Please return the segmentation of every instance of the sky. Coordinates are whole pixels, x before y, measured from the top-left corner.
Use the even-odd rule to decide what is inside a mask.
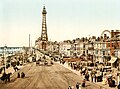
[[[47,26],[48,40],[53,41],[57,41],[72,40],[76,38],[79,38],[93,36],[100,36],[103,31],[106,30],[120,30],[120,0],[0,0],[0,47],[4,46],[5,44],[8,46],[28,46],[29,44],[29,33],[31,36],[31,45],[34,46],[35,42],[36,39],[41,36],[42,24],[42,10],[44,5],[45,5],[47,12]]]

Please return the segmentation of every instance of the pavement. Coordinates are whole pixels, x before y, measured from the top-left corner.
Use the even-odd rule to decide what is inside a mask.
[[[98,86],[102,87],[99,89],[117,89],[117,87],[113,88],[110,88],[107,83],[107,85],[103,85],[102,82],[95,82],[97,83],[88,81],[86,83],[92,84],[90,83],[94,84],[93,83],[97,86]],[[80,75],[80,71],[77,71],[70,68],[72,67],[68,66],[68,63],[66,61],[65,64],[60,64],[58,61],[57,63],[66,68],[70,70],[74,73],[80,76],[83,81],[84,76],[82,76]],[[6,73],[10,73],[11,71],[12,74],[16,73],[13,68],[14,67],[8,67],[10,68],[6,69]],[[18,66],[19,69],[23,68],[25,66]],[[27,68],[27,70],[28,70],[28,69]]]
[[[24,72],[25,74],[25,78],[16,78],[17,72],[16,72],[12,75],[15,75],[14,78],[12,76],[10,83],[5,84],[1,83],[0,84],[0,89],[68,89],[68,87],[69,85],[74,87],[74,89],[75,89],[77,81],[82,81],[80,77],[81,76],[79,76],[68,69],[56,63],[54,63],[54,64],[50,66],[48,65],[36,66],[36,64],[34,63],[30,63],[25,66],[25,67],[18,71],[19,73]],[[93,85],[87,84],[88,86],[84,88],[81,89],[97,89],[98,87]]]
[[[102,87],[99,89],[117,89],[117,87],[113,88],[109,87],[109,85],[107,84],[105,85],[101,83],[103,82],[93,82],[87,81],[87,83],[92,83],[97,84],[95,85]],[[63,63],[65,64],[60,64],[58,61],[57,63],[61,65],[75,73],[80,76],[81,76],[81,80],[82,79],[85,77],[80,75],[80,71],[73,70],[70,66],[69,67],[67,62]]]

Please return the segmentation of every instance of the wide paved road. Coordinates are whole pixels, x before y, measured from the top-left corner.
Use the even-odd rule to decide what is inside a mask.
[[[15,78],[17,77],[17,73],[12,76],[11,82],[6,84],[2,83],[0,83],[0,89],[68,89],[69,84],[70,85],[75,87],[76,81],[77,82],[81,82],[80,76],[77,75],[71,71],[58,64],[54,63],[54,65],[50,66],[36,66],[35,63],[30,63],[32,64],[27,64],[24,68],[19,71],[20,72],[25,72],[26,76],[24,79],[20,78]],[[97,85],[87,83],[87,84],[86,88],[81,88],[84,89],[99,89]],[[75,89],[77,88],[73,88]]]

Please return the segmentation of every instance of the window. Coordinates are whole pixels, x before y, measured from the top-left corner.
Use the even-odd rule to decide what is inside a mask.
[[[105,55],[105,51],[103,51],[103,55]]]
[[[95,50],[95,54],[98,54],[98,50]]]

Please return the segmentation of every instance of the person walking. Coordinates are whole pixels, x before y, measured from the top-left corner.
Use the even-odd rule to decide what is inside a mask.
[[[79,89],[82,89],[80,82],[79,84]]]
[[[20,78],[20,73],[18,72],[17,78]]]
[[[25,73],[23,71],[21,74],[21,78],[24,78],[25,77]]]
[[[119,89],[120,89],[120,81],[119,84],[117,87]]]
[[[72,89],[70,85],[68,88],[68,89]]]
[[[82,82],[82,87],[85,87],[86,79],[85,81],[85,77],[84,80]]]
[[[89,81],[89,76],[88,72],[86,72],[85,77],[86,80]]]
[[[79,83],[77,81],[76,88],[77,89],[79,89]]]

